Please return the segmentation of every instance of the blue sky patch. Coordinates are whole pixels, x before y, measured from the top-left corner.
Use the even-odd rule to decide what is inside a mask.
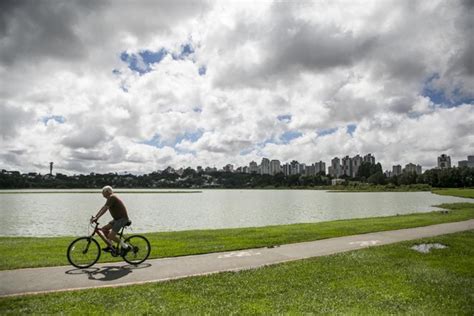
[[[207,71],[207,67],[205,66],[201,66],[200,68],[199,66],[198,72],[200,76],[204,76],[205,75]]]
[[[201,129],[191,132],[186,132],[180,136],[176,137],[175,141],[167,142],[162,141],[162,140],[159,134],[155,134],[152,138],[139,143],[159,148],[163,148],[165,146],[169,146],[173,147],[177,150],[175,146],[185,140],[192,142],[196,142],[199,138],[201,138],[204,132],[202,129]],[[186,151],[187,153],[191,151]]]
[[[65,118],[63,116],[55,115],[49,115],[51,116],[46,116],[42,118],[44,125],[48,125],[47,124],[49,120],[53,120],[57,122],[57,123],[64,124],[65,122]]]
[[[330,128],[326,129],[322,129],[317,131],[318,136],[324,136],[332,134],[336,132],[338,128]]]
[[[194,53],[194,50],[191,44],[186,44],[182,46],[181,55],[181,57],[186,57]]]
[[[175,144],[177,144],[185,140],[192,142],[196,142],[199,138],[201,138],[204,132],[202,129],[200,129],[193,132],[186,132],[182,135],[178,136],[176,139]]]
[[[188,44],[181,45],[181,49],[179,53],[178,54],[174,54],[172,55],[173,59],[178,60],[178,59],[181,60],[185,59],[191,55],[195,53],[194,49],[191,44],[187,43]]]
[[[437,72],[431,76],[425,81],[423,86],[422,95],[429,98],[433,103],[441,107],[449,108],[458,106],[464,104],[474,104],[474,98],[466,97],[463,96],[459,88],[454,89],[450,95],[448,95],[442,90],[435,87],[435,82],[441,78]]]
[[[140,143],[155,147],[159,148],[163,148],[164,146],[165,145],[161,142],[161,138],[159,134],[155,134],[151,139],[140,142]]]
[[[297,131],[288,131],[284,133],[283,133],[280,138],[283,142],[285,144],[287,144],[293,140],[302,136],[303,135],[301,132]]]
[[[280,121],[287,122],[287,123],[291,121],[292,117],[293,116],[288,114],[286,115],[281,115],[277,116],[277,119]]]
[[[120,86],[120,89],[125,92],[128,93],[128,89],[125,84],[122,83]]]
[[[120,59],[128,64],[128,67],[132,70],[137,72],[142,75],[151,71],[151,65],[161,62],[161,60],[169,53],[163,48],[158,51],[154,52],[154,51],[147,50],[139,51],[138,54],[132,53],[130,54],[126,52],[121,52]]]
[[[354,131],[356,130],[357,126],[356,124],[349,124],[348,126],[347,124],[346,131],[346,132],[352,136]]]
[[[250,147],[245,149],[241,151],[240,151],[239,155],[242,156],[248,155],[249,154],[254,151],[255,148],[254,147]]]
[[[276,144],[279,142],[277,141],[276,141],[272,138],[268,139],[267,139],[262,142],[260,142],[253,146],[248,147],[242,150],[239,154],[242,156],[248,155],[256,150],[257,154],[258,155],[262,155],[261,149],[262,150],[268,144]]]
[[[202,107],[198,106],[197,106],[193,108],[193,112],[200,113],[202,112]]]

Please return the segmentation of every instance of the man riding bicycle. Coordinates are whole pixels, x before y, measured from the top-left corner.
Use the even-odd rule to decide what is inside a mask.
[[[116,253],[116,250],[113,245],[113,241],[120,243],[122,250],[125,254],[130,250],[129,246],[121,239],[117,237],[117,235],[122,227],[126,226],[129,220],[126,208],[123,202],[114,194],[111,186],[105,186],[102,190],[103,197],[107,199],[105,204],[98,212],[96,216],[91,218],[91,223],[95,222],[104,214],[109,210],[113,220],[106,225],[101,228],[105,238],[107,239],[108,247],[101,249],[108,252]]]

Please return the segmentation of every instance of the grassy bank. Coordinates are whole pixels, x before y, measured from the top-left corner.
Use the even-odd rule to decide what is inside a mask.
[[[377,185],[365,183],[356,183],[352,184],[350,183],[347,185],[339,185],[319,187],[322,189],[325,189],[330,191],[334,191],[341,192],[339,191],[351,192],[408,192],[429,191],[431,190],[431,186],[425,184],[421,184],[403,185],[397,186],[389,184],[385,185]]]
[[[446,213],[438,212],[423,213],[406,215],[337,221],[316,223],[233,229],[185,231],[175,232],[166,232],[145,234],[150,240],[152,247],[151,258],[168,257],[234,250],[262,247],[299,242],[372,232],[431,225],[440,223],[460,221],[474,218],[474,204],[465,203],[447,204],[441,206],[451,211]],[[65,252],[69,244],[75,237],[45,238],[28,238],[0,237],[0,270],[30,267],[68,265]],[[101,262],[118,261],[107,254],[102,254]]]
[[[93,190],[75,190],[73,189],[69,190],[59,191],[55,189],[47,190],[42,189],[34,190],[24,190],[18,189],[20,190],[12,191],[4,190],[0,190],[0,194],[88,194],[92,193],[96,194],[101,192],[101,189]],[[119,189],[114,191],[119,194],[174,194],[197,193],[202,193],[202,191],[193,190],[173,191],[164,191],[142,190],[121,190]]]
[[[131,314],[280,314],[359,314],[363,315],[398,314],[437,315],[472,315],[474,311],[474,230],[454,234],[349,252],[335,255],[298,261],[252,270],[212,275],[165,282],[116,288],[107,288],[0,299],[0,315],[32,314]],[[427,254],[418,253],[409,247],[422,242],[446,244],[449,248],[434,250]]]
[[[474,200],[474,188],[449,188],[447,189],[434,189],[432,192],[436,194],[454,196],[466,198],[473,198]]]

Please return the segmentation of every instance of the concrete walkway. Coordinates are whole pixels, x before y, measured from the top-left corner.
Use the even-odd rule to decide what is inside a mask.
[[[68,266],[0,271],[0,296],[8,296],[103,287],[120,286],[169,280],[199,275],[203,275],[226,271],[235,271],[255,268],[268,265],[312,257],[322,256],[369,247],[434,236],[474,229],[474,220],[436,225],[423,227],[334,238],[316,241],[284,245],[272,248],[264,248],[171,258],[149,260],[137,267],[128,265],[125,262],[98,264],[89,269],[81,270]]]

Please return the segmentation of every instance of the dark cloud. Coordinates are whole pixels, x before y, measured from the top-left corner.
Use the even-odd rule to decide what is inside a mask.
[[[263,55],[261,63],[256,64],[248,63],[246,56],[242,56],[242,64],[229,64],[219,73],[214,82],[217,86],[226,87],[261,85],[273,84],[278,80],[292,81],[294,77],[306,72],[320,72],[339,67],[349,67],[365,57],[370,50],[377,44],[377,34],[361,34],[357,35],[350,31],[345,30],[336,24],[325,25],[300,19],[293,11],[296,5],[277,2],[274,6],[266,20],[262,21],[263,25],[252,22],[240,21],[233,32],[229,36],[234,42],[229,44],[237,47],[248,42],[256,44]]]
[[[80,149],[78,148],[88,149],[93,148],[108,140],[109,136],[107,132],[103,126],[94,125],[86,128],[82,128],[74,133],[63,138],[61,142],[63,145],[73,149]]]
[[[77,150],[73,150],[70,156],[72,159],[94,161],[103,161],[108,159],[108,155],[105,154],[104,151],[97,150],[81,151]]]
[[[17,135],[18,129],[24,125],[27,125],[34,122],[35,114],[34,112],[25,110],[21,108],[0,104],[0,134],[3,139],[11,138]]]
[[[0,63],[10,65],[17,62],[34,62],[46,57],[62,60],[76,59],[84,56],[87,52],[87,48],[82,44],[79,32],[82,18],[100,6],[101,2],[89,1],[67,1],[69,2],[25,0],[21,1],[6,1],[0,16]]]
[[[9,66],[16,63],[27,63],[36,62],[46,58],[69,61],[83,59],[89,55],[94,55],[93,49],[100,49],[105,45],[112,45],[119,41],[119,35],[132,34],[143,39],[159,33],[171,32],[173,26],[183,20],[200,14],[205,11],[208,6],[207,2],[181,1],[148,1],[137,3],[130,1],[107,1],[79,0],[63,1],[7,0],[0,3],[0,63]]]
[[[460,10],[459,16],[457,20],[456,26],[461,38],[463,38],[463,41],[459,43],[462,47],[461,46],[460,52],[452,57],[453,64],[455,69],[464,74],[470,76],[474,76],[474,41],[472,37],[474,33],[474,0],[466,0],[462,2],[463,6],[463,10]]]

